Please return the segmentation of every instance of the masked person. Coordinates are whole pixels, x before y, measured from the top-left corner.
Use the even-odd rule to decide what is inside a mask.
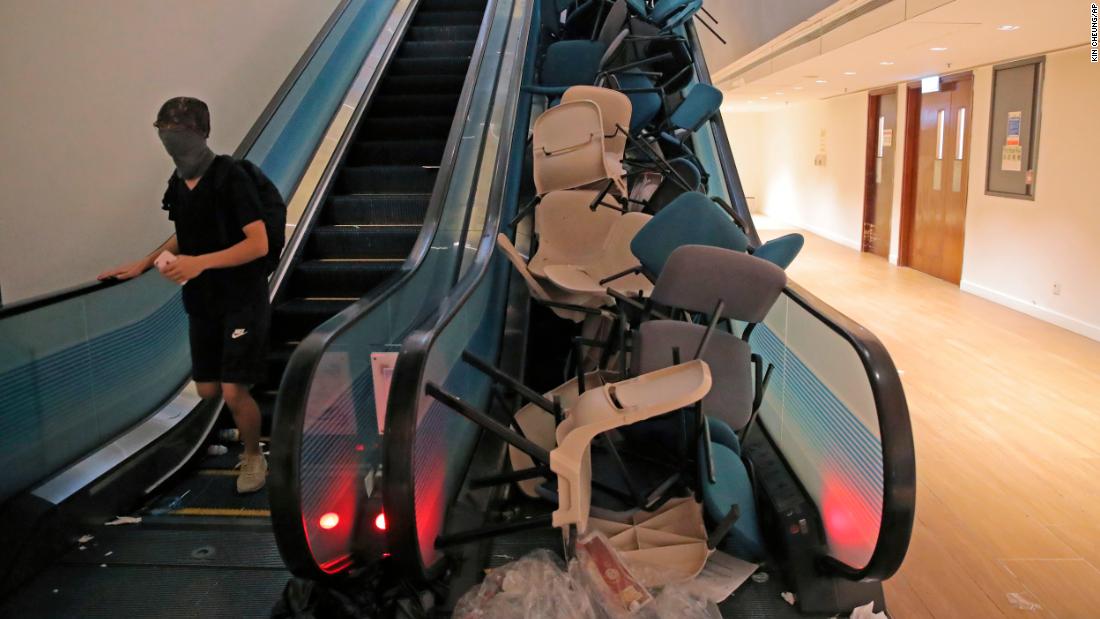
[[[188,97],[169,99],[160,109],[154,127],[176,167],[163,197],[163,208],[175,226],[175,234],[146,257],[100,274],[99,279],[130,279],[157,265],[165,277],[183,286],[182,295],[189,322],[192,374],[200,396],[208,400],[221,396],[231,412],[245,449],[236,490],[241,493],[255,492],[263,487],[268,467],[260,448],[261,413],[249,387],[264,379],[266,339],[270,318],[266,272],[262,259],[268,254],[268,238],[262,218],[262,205],[253,180],[229,156],[216,156],[205,143],[210,131],[209,107],[202,101]],[[160,258],[165,251],[176,256]]]

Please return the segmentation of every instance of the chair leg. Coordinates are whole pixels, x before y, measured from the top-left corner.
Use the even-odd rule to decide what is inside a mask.
[[[537,462],[547,465],[550,463],[550,452],[539,445],[522,436],[514,430],[504,425],[486,413],[473,407],[445,391],[435,383],[429,382],[425,387],[425,393],[429,396],[474,422],[525,453]]]

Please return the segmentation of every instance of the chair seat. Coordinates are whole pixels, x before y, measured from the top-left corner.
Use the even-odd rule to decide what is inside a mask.
[[[605,293],[605,287],[599,284],[599,279],[587,272],[583,266],[577,265],[558,264],[545,266],[544,271],[547,278],[550,282],[566,291],[583,294],[601,294]]]
[[[749,561],[758,561],[765,556],[765,548],[757,516],[751,481],[743,461],[734,451],[712,439],[712,453],[716,482],[705,481],[703,488],[704,507],[708,519],[715,523],[720,522],[734,504],[739,506],[740,516],[721,543],[721,549],[739,558]],[[703,450],[700,445],[700,477],[707,480],[706,464],[702,456]]]

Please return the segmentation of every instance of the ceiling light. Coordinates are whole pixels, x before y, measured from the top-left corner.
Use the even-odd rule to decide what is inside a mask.
[[[854,71],[846,71],[842,74],[848,76],[852,76],[856,75],[856,72]]]
[[[766,96],[760,96],[759,99],[762,100],[766,100],[769,98]]]
[[[795,86],[794,85],[793,90],[802,90],[803,88],[803,86]]]
[[[997,30],[1002,31],[1013,31],[1017,30],[1021,27],[1017,25],[1006,24],[1004,25],[997,26]]]
[[[945,51],[949,48],[945,47],[932,47],[928,49],[930,50],[928,51],[939,52]]]
[[[892,61],[880,61],[880,63],[879,64],[883,66],[889,66],[894,65],[894,62]]]
[[[776,91],[775,94],[778,95],[782,95],[785,94],[781,91]]]
[[[815,80],[815,83],[819,84],[823,84],[827,83],[827,80],[822,79],[819,79]]]

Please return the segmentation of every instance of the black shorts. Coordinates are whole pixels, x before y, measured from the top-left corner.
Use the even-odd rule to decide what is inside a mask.
[[[192,377],[197,382],[215,382],[253,385],[263,381],[266,373],[266,357],[268,330],[270,322],[270,305],[265,301],[219,316],[189,315],[189,327],[192,364]]]

